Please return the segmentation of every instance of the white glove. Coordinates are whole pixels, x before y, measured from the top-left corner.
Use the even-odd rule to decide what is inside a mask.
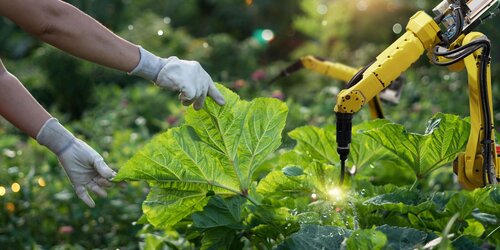
[[[117,173],[107,166],[102,157],[94,150],[84,142],[76,138],[67,130],[54,118],[49,118],[45,123],[37,134],[36,139],[38,143],[45,146],[57,155],[62,166],[74,187],[78,197],[90,207],[94,207],[95,203],[88,193],[87,188],[102,197],[106,197],[108,193],[102,188],[112,186],[110,181]]]
[[[139,46],[141,58],[139,64],[128,74],[139,76],[151,81],[155,82],[158,86],[172,90],[181,92],[179,98],[183,105],[187,106],[194,103],[193,107],[196,111],[202,108],[207,95],[211,97],[214,101],[220,105],[224,105],[225,101],[223,97],[216,87],[208,73],[204,70],[198,62],[192,61],[182,60],[174,56],[165,59],[156,56]]]

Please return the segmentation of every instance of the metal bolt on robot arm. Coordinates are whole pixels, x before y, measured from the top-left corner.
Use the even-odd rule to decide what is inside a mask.
[[[454,164],[454,169],[462,186],[469,189],[496,183],[500,173],[500,159],[497,155],[495,144],[493,121],[490,68],[490,42],[485,36],[477,32],[470,32],[498,10],[499,0],[444,0],[432,10],[436,15],[434,19],[421,10],[410,18],[404,34],[378,56],[375,62],[358,73],[358,77],[352,78],[348,84],[349,88],[342,90],[338,95],[334,109],[337,119],[337,148],[341,161],[341,177],[339,181],[343,182],[345,165],[348,156],[351,139],[352,116],[358,111],[369,101],[386,88],[402,73],[408,69],[426,51],[432,62],[437,65],[448,66],[453,70],[459,70],[465,66],[468,76],[470,103],[471,129],[466,151],[460,154]],[[443,30],[438,26],[442,24]]]

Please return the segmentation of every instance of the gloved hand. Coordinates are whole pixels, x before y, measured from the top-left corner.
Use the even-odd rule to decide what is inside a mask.
[[[95,203],[86,190],[89,189],[101,197],[106,197],[108,193],[102,188],[111,186],[110,180],[117,174],[112,169],[107,166],[102,157],[94,150],[84,142],[76,138],[67,130],[54,118],[50,118],[45,123],[37,134],[36,139],[38,143],[45,146],[57,155],[62,166],[74,187],[78,197],[90,207],[94,207]]]
[[[139,76],[154,82],[159,86],[165,88],[175,91],[180,91],[179,98],[183,105],[187,106],[194,103],[193,107],[196,111],[202,108],[207,95],[211,97],[214,101],[220,105],[224,105],[225,101],[223,97],[216,87],[208,73],[204,70],[198,62],[192,61],[182,60],[174,56],[166,58],[161,58],[154,55],[141,47],[139,47],[141,58],[139,64],[128,74]]]

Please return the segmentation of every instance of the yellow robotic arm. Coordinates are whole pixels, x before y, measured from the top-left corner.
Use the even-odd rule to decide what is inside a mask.
[[[310,55],[302,57],[296,62],[292,64],[282,71],[281,70],[280,74],[270,81],[273,82],[282,77],[287,76],[303,68],[305,68],[327,76],[331,78],[347,82],[355,76],[358,71],[358,69],[348,66],[344,64],[333,62],[327,61]],[[383,112],[379,96],[375,96],[375,98],[371,99],[368,103],[369,108],[372,119],[380,118],[384,118]]]
[[[340,63],[325,61],[313,56],[305,56],[300,59],[302,65],[306,68],[316,72],[330,77],[336,79],[347,82],[360,70]]]
[[[433,19],[423,11],[419,11],[410,19],[406,29],[406,33],[381,53],[373,64],[357,73],[358,77],[352,78],[348,84],[349,88],[342,90],[337,97],[337,101],[334,109],[337,119],[337,148],[341,161],[341,175],[340,182],[343,182],[345,163],[348,157],[351,138],[352,116],[381,91],[389,86],[400,74],[406,70],[426,51],[432,58],[435,64],[447,66],[461,64],[464,60],[469,76],[471,115],[472,128],[466,151],[460,154],[455,164],[455,169],[458,174],[460,183],[466,188],[474,188],[497,182],[499,166],[495,150],[491,102],[491,91],[489,71],[489,41],[476,33],[468,33],[490,15],[489,11],[498,9],[498,0],[444,0],[433,10],[437,16]],[[443,24],[446,31],[442,32],[438,24]],[[451,51],[447,48],[456,48]]]
[[[370,100],[391,84],[401,73],[405,71],[423,54],[425,50],[431,48],[440,41],[437,35],[440,29],[433,19],[424,12],[420,11],[413,16],[408,24],[406,33],[384,51],[377,57],[375,62],[365,69],[359,82],[351,82],[347,85],[355,85],[347,89],[341,91],[337,97],[337,103],[333,111],[347,114],[352,114],[358,111]]]

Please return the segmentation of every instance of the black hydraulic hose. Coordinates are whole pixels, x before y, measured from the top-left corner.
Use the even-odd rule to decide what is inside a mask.
[[[463,53],[462,53],[457,57],[452,60],[443,62],[439,62],[435,56],[435,54],[432,58],[432,63],[441,66],[447,66],[451,65],[460,61],[471,54],[478,49],[482,47],[479,45],[475,45],[477,46],[473,48],[475,49],[468,50]]]
[[[490,58],[489,59],[491,47],[490,41],[486,40],[482,40],[483,44],[482,46],[480,69],[479,79],[479,83],[481,86],[481,92],[482,106],[485,123],[485,138],[482,143],[484,148],[483,153],[484,160],[483,167],[483,184],[486,185],[489,183],[493,183],[494,179],[493,181],[491,174],[491,166],[492,148],[491,148],[493,141],[491,140],[492,136],[492,125],[490,105],[488,95],[487,74],[487,70]],[[488,182],[487,182],[486,177],[488,178]]]
[[[455,55],[460,52],[462,52],[467,49],[468,49],[477,45],[479,45],[483,42],[480,40],[476,40],[467,44],[451,50],[441,51],[440,52],[438,46],[435,46],[433,50],[433,53],[438,56],[450,56]],[[477,48],[472,50],[477,50]]]
[[[460,47],[456,49],[443,52],[439,52],[437,46],[434,48],[433,53],[432,62],[437,65],[444,66],[448,66],[457,62],[472,54],[478,49],[482,49],[479,67],[479,80],[481,100],[481,106],[483,114],[483,119],[485,124],[484,131],[484,140],[480,143],[484,145],[482,152],[484,161],[483,164],[483,173],[482,177],[483,185],[487,185],[489,183],[494,183],[496,180],[496,176],[492,176],[491,166],[492,156],[492,120],[489,100],[488,95],[488,87],[487,70],[490,58],[491,44],[489,40],[483,39],[476,40],[466,45]],[[444,62],[438,62],[436,56],[444,56],[452,60]]]
[[[346,89],[350,88],[358,83],[363,77],[364,72],[375,62],[373,61],[371,62],[365,66],[354,75],[349,82],[345,85],[345,89]]]

